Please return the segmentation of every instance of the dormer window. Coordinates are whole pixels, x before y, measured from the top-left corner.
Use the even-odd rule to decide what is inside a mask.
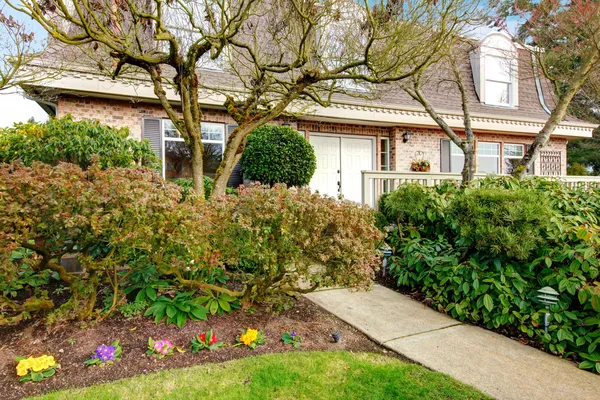
[[[511,60],[499,57],[491,56],[486,56],[484,61],[485,69],[485,103],[490,105],[511,106],[513,105],[512,99],[513,95],[513,81],[511,69]]]
[[[517,59],[518,55],[517,50],[515,46],[508,37],[498,33],[492,33],[484,38],[481,42],[479,46],[470,56],[475,88],[481,102],[487,105],[505,107],[518,107],[518,90],[517,71],[518,63]]]

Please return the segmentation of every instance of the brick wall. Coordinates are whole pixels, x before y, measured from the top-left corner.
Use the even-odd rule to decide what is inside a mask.
[[[390,137],[390,170],[409,171],[411,161],[419,157],[422,152],[422,157],[431,161],[431,172],[440,172],[441,152],[441,140],[448,138],[441,130],[437,129],[402,127],[388,127],[309,121],[290,121],[293,128],[306,132],[306,137],[310,138],[310,132],[356,135],[377,137],[377,168],[380,169],[380,137]],[[58,117],[71,113],[76,120],[87,119],[96,119],[106,124],[120,127],[125,126],[129,127],[132,137],[140,139],[142,135],[141,130],[142,117],[167,118],[166,114],[160,105],[140,102],[95,98],[88,98],[72,96],[62,96],[58,102]],[[477,133],[477,140],[498,143],[529,144],[532,140],[532,136],[521,136],[501,134]],[[561,151],[561,174],[566,176],[566,152],[567,140],[553,138],[548,145],[545,150]],[[203,116],[204,121],[230,124],[235,122],[224,112],[219,110],[205,109]],[[413,135],[407,143],[403,143],[403,133],[409,130]],[[535,166],[537,174],[540,170],[538,159]]]

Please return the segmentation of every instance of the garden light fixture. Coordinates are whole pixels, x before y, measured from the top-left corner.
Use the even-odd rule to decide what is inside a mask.
[[[549,314],[550,306],[558,303],[559,293],[552,288],[547,286],[537,291],[538,292],[537,297],[538,301],[546,306],[547,311],[544,317],[544,329],[546,333],[548,332],[549,320]]]
[[[386,245],[380,248],[383,254],[382,267],[382,272],[383,276],[386,276],[386,269],[389,262],[389,259],[392,254],[392,248]]]
[[[403,142],[406,143],[411,139],[412,135],[413,134],[409,131],[405,131],[402,137],[403,137]]]

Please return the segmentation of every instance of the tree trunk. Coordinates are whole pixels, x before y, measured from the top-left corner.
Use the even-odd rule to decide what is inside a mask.
[[[556,106],[542,129],[536,136],[532,144],[522,159],[515,167],[513,171],[513,175],[520,180],[524,178],[541,152],[548,142],[551,135],[567,114],[569,104],[574,96],[579,90],[585,81],[591,69],[598,60],[598,48],[591,46],[582,63],[571,79],[565,92],[560,95]]]
[[[198,78],[194,70],[189,73],[183,73],[178,77],[180,93],[182,112],[182,126],[180,129],[185,130],[184,138],[186,145],[191,153],[191,163],[193,178],[193,184],[194,190],[200,197],[204,197],[204,182],[203,159],[204,148],[202,142],[201,126],[202,114],[198,100]]]
[[[475,147],[472,141],[471,142],[463,141],[462,149],[465,157],[464,164],[462,172],[462,185],[467,186],[475,179],[476,167],[476,160]]]
[[[227,141],[222,160],[216,173],[213,189],[211,195],[213,197],[217,197],[225,194],[228,181],[235,166],[240,159],[244,148],[245,140],[248,134],[255,128],[254,124],[246,125],[242,124],[234,129]]]

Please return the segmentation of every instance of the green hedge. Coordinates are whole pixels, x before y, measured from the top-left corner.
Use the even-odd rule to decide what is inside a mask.
[[[553,353],[576,359],[582,368],[600,371],[600,285],[598,281],[600,248],[600,190],[570,189],[559,182],[534,178],[520,182],[505,177],[484,179],[478,188],[459,189],[451,185],[434,188],[416,188],[412,185],[404,185],[381,201],[382,220],[395,223],[395,229],[388,235],[387,242],[394,249],[390,269],[400,285],[420,290],[431,300],[434,307],[461,320],[468,320],[513,334],[523,332]],[[550,308],[550,325],[548,333],[543,331],[545,307],[536,300],[537,290],[545,286],[551,286],[560,293],[559,303]],[[416,200],[412,206],[406,203],[407,198]]]
[[[263,125],[252,132],[248,137],[246,146],[241,159],[241,170],[246,179],[260,182],[271,186],[277,183],[284,183],[288,186],[304,186],[309,183],[316,169],[316,157],[313,148],[304,137],[296,131],[288,127],[271,125]]]
[[[0,129],[0,163],[10,163],[18,159],[29,167],[35,161],[53,165],[63,162],[76,164],[85,170],[91,165],[93,156],[97,157],[102,168],[132,167],[138,165],[156,168],[160,167],[160,162],[151,148],[147,140],[139,141],[129,137],[129,132],[127,128],[114,128],[95,121],[86,120],[77,122],[69,115],[59,119],[51,118],[45,123],[30,122],[26,123],[19,123],[10,128]]]

